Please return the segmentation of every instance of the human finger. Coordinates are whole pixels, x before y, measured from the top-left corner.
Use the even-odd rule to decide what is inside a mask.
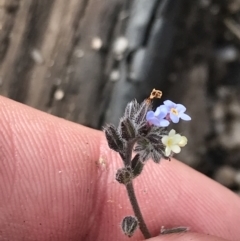
[[[2,171],[0,185],[3,195],[0,205],[2,213],[0,227],[6,238],[15,235],[10,241],[23,236],[35,238],[40,235],[39,240],[107,240],[127,240],[120,231],[120,221],[126,215],[132,214],[132,210],[123,185],[118,184],[114,179],[115,172],[122,164],[117,154],[109,150],[104,137],[101,133],[42,113],[27,107],[5,99],[0,99],[1,133],[0,143],[1,147]],[[182,225],[189,226],[192,230],[219,236],[232,240],[237,240],[239,233],[237,227],[239,220],[239,198],[231,192],[188,167],[174,160],[170,162],[164,160],[158,165],[149,161],[146,165],[142,174],[134,180],[136,191],[145,220],[152,234],[157,236],[162,225],[169,227]],[[138,240],[142,238],[142,234],[138,231],[131,240]],[[6,224],[13,223],[12,227]]]

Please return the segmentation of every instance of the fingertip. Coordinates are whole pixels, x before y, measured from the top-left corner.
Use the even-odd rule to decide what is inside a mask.
[[[83,235],[83,230],[88,230],[88,224],[89,215],[96,205],[96,200],[97,184],[97,172],[96,161],[99,157],[99,146],[102,133],[98,131],[88,128],[42,112],[0,96],[0,160],[1,164],[0,187],[1,192],[0,209],[1,214],[0,223],[1,236],[5,240],[21,240],[28,236],[28,240],[38,238],[42,240],[49,240],[48,237],[54,235],[51,240],[78,240]],[[12,225],[5,225],[8,223]]]

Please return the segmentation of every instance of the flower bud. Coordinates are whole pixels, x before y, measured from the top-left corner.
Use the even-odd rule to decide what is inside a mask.
[[[123,118],[125,119],[121,119],[120,124],[121,133],[121,137],[127,141],[132,139],[136,137],[136,132],[137,132],[135,127],[134,126],[134,125],[130,119],[128,118]]]
[[[139,108],[139,104],[136,100],[132,100],[134,101],[129,102],[126,107],[125,110],[124,117],[131,118],[129,119],[133,119],[135,115]]]
[[[131,237],[134,233],[138,227],[138,221],[136,217],[132,216],[126,216],[123,220],[121,224],[122,231],[125,232],[123,233],[129,237]]]
[[[120,169],[119,169],[116,174],[116,180],[120,183],[124,184],[128,184],[133,178],[133,173],[131,168],[129,167],[125,167]]]
[[[108,144],[110,148],[117,152],[122,152],[124,146],[123,141],[120,136],[117,130],[114,125],[109,125],[111,124],[104,126],[104,131]]]

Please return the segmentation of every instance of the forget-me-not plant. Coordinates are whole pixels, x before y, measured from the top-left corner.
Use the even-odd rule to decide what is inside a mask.
[[[140,104],[135,100],[134,100],[127,104],[124,115],[120,120],[118,127],[108,123],[104,128],[104,130],[109,147],[118,153],[123,161],[124,167],[117,170],[116,176],[116,180],[120,183],[125,185],[135,216],[127,216],[123,218],[121,225],[122,230],[124,234],[130,237],[132,236],[138,227],[139,227],[145,238],[150,238],[151,236],[143,217],[135,195],[133,184],[133,179],[140,175],[143,170],[145,163],[150,159],[157,163],[159,163],[162,158],[170,160],[170,159],[174,153],[179,153],[183,147],[187,144],[187,138],[179,134],[173,129],[169,131],[167,128],[171,122],[178,123],[181,119],[187,121],[191,120],[191,117],[185,113],[186,107],[181,104],[176,104],[168,99],[154,111],[152,109],[152,102],[154,98],[161,98],[163,92],[153,89],[150,96]],[[163,234],[173,232],[186,231],[186,228],[182,227],[168,230],[164,229],[160,232]],[[133,158],[132,157],[133,151],[135,154]]]

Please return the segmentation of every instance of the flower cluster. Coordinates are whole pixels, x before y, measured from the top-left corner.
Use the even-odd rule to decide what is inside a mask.
[[[155,112],[151,110],[150,112],[149,110],[146,116],[146,119],[150,125],[154,125],[160,127],[166,127],[170,124],[171,120],[174,123],[178,123],[180,119],[187,121],[191,121],[191,117],[189,115],[185,114],[186,108],[186,107],[181,104],[177,104],[169,100],[167,100],[163,102],[163,104],[158,107]],[[184,147],[187,143],[187,138],[184,136],[179,135],[181,134],[176,134],[176,130],[171,130],[168,135],[164,135],[162,138],[162,143],[164,144],[165,148],[165,156],[169,156],[173,153],[178,153],[181,151],[181,147]]]
[[[181,134],[176,134],[176,131],[172,129],[169,133],[168,135],[164,135],[162,139],[162,143],[166,146],[165,151],[165,155],[168,156],[172,153],[171,152],[175,153],[179,153],[181,151],[181,147],[184,147],[187,143],[187,138],[184,136],[179,135]]]
[[[177,104],[169,100],[164,101],[162,105],[158,106],[154,112],[152,109],[152,99],[161,97],[161,92],[154,89],[149,98],[144,101],[140,104],[135,100],[134,100],[127,105],[124,115],[121,119],[118,128],[116,128],[112,125],[107,125],[105,128],[105,132],[110,148],[120,153],[121,157],[124,159],[126,155],[127,147],[128,143],[133,143],[134,151],[139,155],[139,159],[142,163],[151,158],[154,162],[159,163],[161,158],[170,158],[175,153],[179,153],[183,147],[187,144],[187,138],[178,134],[177,135],[174,129],[169,132],[166,128],[171,123],[178,123],[180,119],[187,121],[191,120],[191,117],[185,113],[186,107],[181,104]]]
[[[186,107],[181,104],[176,104],[173,102],[169,100],[167,100],[163,102],[165,104],[158,107],[155,112],[151,111],[148,112],[146,116],[147,121],[151,124],[161,127],[167,127],[170,123],[171,120],[174,123],[178,123],[180,119],[187,121],[191,120],[191,117],[184,113],[186,111]]]

